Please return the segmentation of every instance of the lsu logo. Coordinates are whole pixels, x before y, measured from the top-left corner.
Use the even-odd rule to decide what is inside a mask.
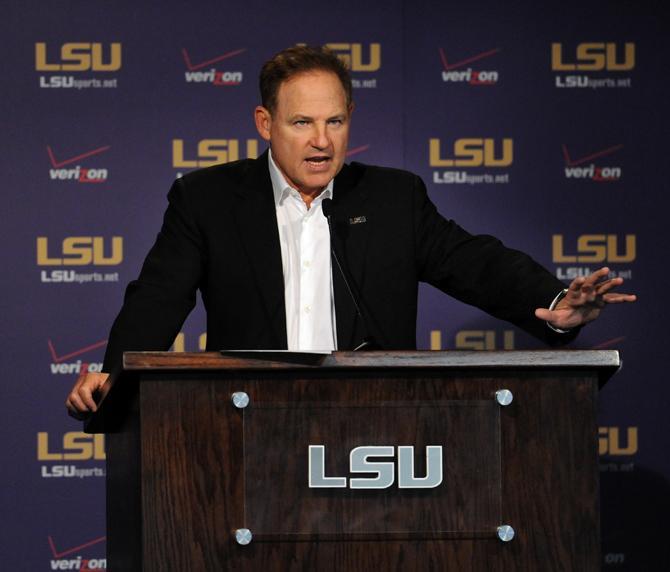
[[[178,353],[185,352],[186,350],[186,337],[184,332],[180,332],[175,338],[171,350]],[[206,332],[199,335],[197,339],[198,349],[200,351],[206,351],[207,336]],[[194,350],[188,350],[191,351],[196,351]]]
[[[552,43],[551,49],[552,71],[625,71],[632,70],[635,66],[635,44],[631,42],[626,42],[623,47],[623,54],[620,46],[612,42],[607,43],[581,43],[577,45],[575,58],[565,57],[562,43]]]
[[[87,265],[108,266],[119,265],[123,260],[123,238],[118,236],[112,237],[111,242],[111,248],[105,246],[105,238],[98,236],[82,236],[66,237],[62,242],[60,252],[55,256],[50,254],[47,236],[37,237],[37,266],[83,266]]]
[[[359,446],[350,451],[349,473],[376,474],[376,477],[354,478],[326,476],[325,466],[326,462],[325,455],[326,449],[324,445],[308,445],[308,484],[309,488],[385,489],[390,487],[396,482],[394,461],[397,459],[398,472],[397,487],[407,489],[422,489],[435,488],[443,483],[443,447],[439,445],[430,445],[426,447],[426,475],[422,477],[415,476],[414,446],[398,446],[397,457],[396,456],[395,446]],[[370,458],[389,458],[389,461],[371,461]]]
[[[499,336],[500,333],[493,330],[462,330],[457,333],[455,340],[455,348],[466,350],[493,350],[500,349],[509,350],[514,349],[514,330],[506,330]]]
[[[63,434],[62,440],[59,445],[50,444],[49,433],[45,432],[38,432],[37,437],[37,461],[90,460],[102,461],[100,460],[106,460],[104,434],[91,435],[81,432],[68,432]]]
[[[172,146],[173,168],[190,168],[205,167],[213,165],[235,161],[240,159],[240,140],[236,139],[206,139],[200,140],[197,144],[197,150],[195,158],[187,159],[184,148],[184,139],[173,139]],[[245,144],[246,158],[258,158],[258,141],[254,139],[247,139]]]
[[[371,72],[378,71],[381,66],[381,45],[378,43],[370,43],[364,53],[363,43],[329,43],[324,46],[331,50],[342,59],[353,72]]]
[[[35,70],[40,71],[82,71],[111,72],[119,70],[122,64],[122,44],[117,42],[111,43],[106,50],[101,43],[63,43],[60,48],[60,59],[55,59],[49,62],[47,44],[39,41],[35,46]]]
[[[493,138],[462,138],[454,141],[451,151],[443,155],[441,139],[432,137],[429,141],[429,159],[431,167],[478,167],[482,166],[493,167],[507,167],[513,163],[513,140],[505,137],[498,146]]]
[[[514,330],[505,330],[501,332],[494,330],[462,330],[456,333],[454,343],[454,349],[463,350],[512,350],[515,346]],[[430,350],[443,350],[442,330],[432,330],[430,333]]]
[[[620,427],[599,427],[599,435],[598,439],[599,447],[599,455],[606,455],[617,456],[634,455],[638,450],[638,427],[626,427],[626,433],[625,444],[620,436]]]
[[[586,234],[578,236],[575,254],[567,254],[564,245],[564,235],[557,234],[552,236],[552,252],[553,262],[558,263],[584,262],[603,263],[625,263],[634,261],[636,257],[636,235],[632,234],[625,235],[623,249],[619,242],[620,237],[614,234]]]

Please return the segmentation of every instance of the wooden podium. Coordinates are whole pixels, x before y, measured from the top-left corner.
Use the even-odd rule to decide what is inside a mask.
[[[86,431],[107,433],[107,507],[109,571],[269,571],[504,570],[600,570],[598,462],[596,412],[598,388],[620,367],[617,351],[508,351],[504,352],[340,352],[329,355],[274,353],[125,353],[123,373],[110,381],[98,413],[87,423]]]

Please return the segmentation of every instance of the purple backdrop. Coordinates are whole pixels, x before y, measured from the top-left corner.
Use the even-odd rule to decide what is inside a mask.
[[[668,561],[664,518],[669,501],[668,416],[664,410],[670,399],[661,360],[666,319],[657,286],[667,281],[664,178],[660,150],[668,130],[666,106],[669,85],[664,73],[668,52],[659,2],[616,2],[564,3],[548,9],[530,1],[515,3],[392,1],[381,7],[346,0],[328,8],[301,1],[286,7],[256,0],[238,4],[223,1],[115,3],[77,0],[46,4],[32,0],[3,7],[5,89],[2,100],[3,162],[7,195],[2,246],[8,276],[3,282],[3,354],[1,470],[3,570],[47,570],[68,566],[83,570],[105,568],[104,441],[81,433],[81,426],[66,417],[62,401],[81,367],[99,368],[108,329],[120,305],[125,284],[135,277],[160,225],[166,193],[174,176],[209,163],[256,155],[265,149],[251,124],[259,66],[277,50],[295,43],[328,43],[351,62],[356,88],[351,157],[363,162],[402,167],[421,174],[441,212],[472,231],[498,235],[506,244],[528,251],[564,280],[606,264],[641,298],[634,307],[617,307],[581,334],[576,347],[621,349],[626,366],[601,393],[600,428],[604,567],[646,571]],[[425,287],[421,291],[417,342],[420,348],[524,348],[537,346],[527,335]],[[200,307],[186,323],[175,349],[196,350],[205,325]]]

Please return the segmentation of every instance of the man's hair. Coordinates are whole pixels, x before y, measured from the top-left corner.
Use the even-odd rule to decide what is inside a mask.
[[[299,74],[317,70],[332,72],[338,77],[345,92],[347,108],[352,104],[352,84],[349,70],[344,62],[328,48],[317,46],[300,46],[287,48],[278,53],[264,64],[260,72],[259,83],[262,105],[273,114],[277,104],[277,94],[282,83]]]

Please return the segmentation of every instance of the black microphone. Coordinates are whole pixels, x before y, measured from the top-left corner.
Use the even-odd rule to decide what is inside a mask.
[[[334,245],[333,236],[333,230],[331,217],[332,213],[332,199],[328,198],[324,198],[321,204],[323,214],[327,219],[331,241],[331,253],[339,272],[343,279],[350,297],[354,305],[358,317],[360,318],[365,334],[369,333],[369,329],[368,324],[361,309],[356,296],[347,277],[348,273],[344,269],[341,263]],[[354,351],[379,349],[373,337],[369,335],[364,335],[362,343],[355,347]]]

